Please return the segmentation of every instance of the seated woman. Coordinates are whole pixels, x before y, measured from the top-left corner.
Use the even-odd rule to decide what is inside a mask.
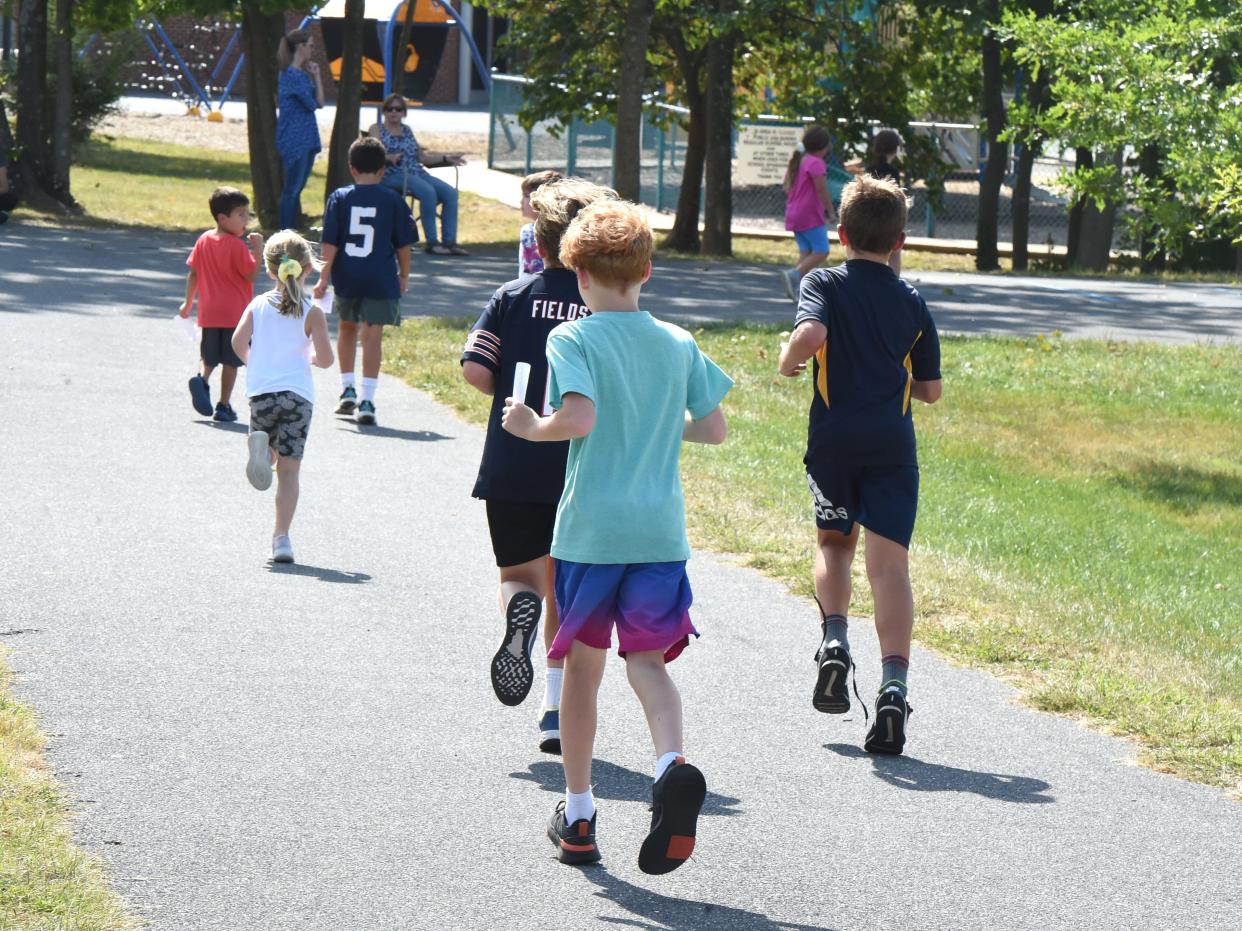
[[[458,201],[456,188],[426,171],[427,164],[422,161],[420,147],[410,128],[403,123],[407,107],[403,96],[393,93],[383,100],[383,121],[371,126],[368,133],[383,143],[387,152],[388,165],[382,183],[404,195],[410,194],[417,198],[421,207],[421,216],[427,252],[438,255],[469,255],[456,242]],[[446,156],[430,166],[463,165],[465,160],[457,156]],[[438,235],[436,208],[443,204],[443,242]]]

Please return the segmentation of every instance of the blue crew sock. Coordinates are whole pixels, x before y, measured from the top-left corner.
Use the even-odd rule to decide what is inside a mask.
[[[880,687],[881,692],[891,687],[896,687],[903,696],[907,696],[907,682],[909,663],[908,658],[897,654],[889,654],[882,657],[882,683]]]

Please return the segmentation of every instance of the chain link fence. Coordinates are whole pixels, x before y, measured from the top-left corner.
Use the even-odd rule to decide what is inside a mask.
[[[489,167],[518,174],[553,169],[610,186],[614,127],[606,121],[562,123],[544,120],[525,132],[517,118],[529,79],[520,76],[494,75],[490,102]],[[975,237],[980,173],[987,149],[974,125],[914,122],[912,130],[932,137],[948,167],[942,196],[933,204],[922,180],[910,186],[911,207],[908,230],[911,237],[973,241]],[[784,230],[785,195],[781,182],[786,163],[805,124],[763,117],[742,121],[734,133],[733,221],[735,230],[768,232]],[[684,124],[688,110],[663,103],[650,103],[644,110],[641,156],[641,202],[662,212],[675,213],[681,184],[687,139]],[[1057,190],[1056,177],[1069,164],[1061,152],[1036,159],[1032,174],[1029,242],[1033,245],[1065,245],[1068,226],[1067,201]],[[1012,241],[1012,157],[999,204],[999,239]],[[835,200],[852,176],[837,157],[830,158],[828,183]]]

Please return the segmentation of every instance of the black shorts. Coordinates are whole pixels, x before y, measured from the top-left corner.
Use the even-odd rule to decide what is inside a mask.
[[[556,504],[486,500],[486,507],[488,524],[497,566],[502,568],[524,564],[549,554],[552,540],[557,508]]]
[[[817,527],[822,530],[833,530],[849,535],[856,521],[867,529],[908,548],[912,536],[917,510],[919,475],[918,466],[853,465],[838,456],[826,456],[817,461],[804,460],[807,470],[807,481],[812,495]]]
[[[223,365],[238,367],[245,365],[234,351],[231,342],[234,331],[234,327],[203,327],[200,348],[200,353],[203,363],[212,367]]]

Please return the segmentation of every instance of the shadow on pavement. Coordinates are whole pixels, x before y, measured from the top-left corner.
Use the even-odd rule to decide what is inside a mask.
[[[760,913],[732,907],[662,895],[632,884],[615,876],[602,867],[582,869],[582,875],[600,888],[596,895],[610,901],[638,917],[637,920],[601,916],[597,919],[602,923],[656,931],[702,931],[706,929],[728,929],[732,931],[831,931],[827,927],[774,920]],[[604,857],[608,855],[604,846]]]
[[[1051,788],[1047,782],[1034,778],[969,770],[922,761],[907,755],[895,756],[873,755],[854,745],[825,743],[824,747],[841,756],[859,759],[869,759],[878,778],[896,787],[917,791],[969,792],[996,800],[1028,804],[1048,804],[1056,801],[1054,796],[1043,794]]]
[[[370,436],[421,442],[432,442],[455,439],[454,437],[442,435],[433,431],[417,431],[403,430],[379,426],[358,426],[349,421],[343,420],[338,422],[338,429],[364,436]]]
[[[603,760],[595,759],[592,768],[594,796],[600,799],[650,803],[651,775],[634,771]],[[561,763],[548,760],[544,760],[529,764],[529,772],[512,772],[509,777],[536,783],[545,791],[560,794],[564,792],[564,776]],[[708,791],[701,813],[705,815],[737,815],[741,810],[736,808],[740,800]]]
[[[280,563],[268,562],[267,567],[269,572],[276,574],[313,577],[325,582],[352,584],[361,584],[371,580],[373,576],[360,572],[351,572],[295,563]]]
[[[215,429],[233,433],[248,434],[249,428],[247,424],[239,422],[221,422],[208,419],[198,419],[195,423]]]

